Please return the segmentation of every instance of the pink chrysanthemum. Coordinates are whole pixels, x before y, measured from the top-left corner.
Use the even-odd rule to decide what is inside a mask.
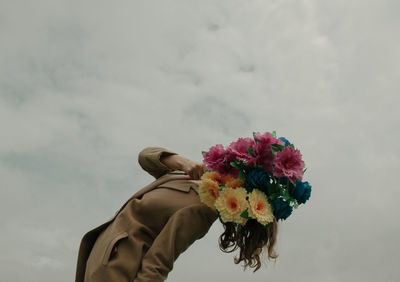
[[[254,145],[253,149],[254,157],[249,160],[247,164],[255,166],[261,165],[266,171],[271,172],[272,171],[273,155],[270,148],[270,145],[264,144],[260,142],[259,142]]]
[[[277,138],[273,137],[273,135],[269,132],[265,132],[264,134],[256,133],[254,137],[258,140],[258,142],[263,144],[267,146],[270,146],[274,144],[284,145],[284,142],[281,140]]]
[[[253,157],[248,153],[248,148],[252,148],[255,144],[255,140],[247,137],[248,138],[239,138],[237,141],[231,142],[227,149],[228,152],[230,153],[238,160],[244,161],[245,163]]]
[[[230,175],[231,176],[235,178],[239,177],[239,170],[231,166],[230,163],[236,161],[235,157],[236,156],[231,153],[228,152],[225,156],[224,161],[224,166],[220,168],[220,173],[224,176]]]
[[[254,136],[257,141],[252,147],[254,155],[248,162],[248,165],[252,165],[255,166],[260,165],[269,172],[272,172],[273,155],[270,147],[275,144],[284,145],[284,142],[272,136],[271,132],[267,132],[263,134],[257,133]]]
[[[235,155],[230,152],[224,149],[223,145],[217,144],[209,149],[209,151],[203,154],[204,159],[203,161],[207,168],[208,169],[216,172],[223,176],[227,175],[231,175],[234,177],[238,177],[239,171],[231,166],[229,162],[235,161]]]
[[[224,149],[223,145],[219,144],[216,145],[211,147],[208,152],[204,153],[203,155],[204,161],[203,161],[206,166],[210,170],[218,171],[219,167],[223,164],[224,155],[226,154],[226,150]]]
[[[294,150],[291,146],[287,146],[283,151],[277,152],[273,163],[274,165],[273,175],[276,177],[281,177],[286,176],[293,184],[297,180],[301,180],[303,175],[304,163],[302,159],[302,156],[299,150]]]

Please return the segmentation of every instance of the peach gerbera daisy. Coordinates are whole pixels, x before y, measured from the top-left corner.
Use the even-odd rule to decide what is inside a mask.
[[[240,216],[248,207],[248,203],[246,199],[247,193],[245,189],[241,187],[235,189],[228,187],[221,191],[219,196],[215,202],[215,206],[219,212],[223,222],[235,222],[243,225],[248,221]]]
[[[208,206],[212,208],[215,208],[214,204],[219,195],[219,186],[217,182],[210,179],[205,178],[200,182],[198,192],[199,190],[199,196],[201,201]]]
[[[266,194],[261,191],[257,189],[255,189],[250,193],[249,198],[249,215],[260,223],[264,225],[268,224],[268,223],[273,221],[274,218],[271,205],[269,203]]]

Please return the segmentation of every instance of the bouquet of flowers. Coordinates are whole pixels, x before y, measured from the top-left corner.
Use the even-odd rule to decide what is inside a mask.
[[[284,137],[277,138],[275,131],[262,134],[254,132],[252,138],[240,138],[232,143],[226,148],[220,144],[211,147],[208,152],[202,152],[207,171],[203,174],[199,188],[199,195],[202,202],[208,206],[217,210],[223,222],[230,222],[243,225],[250,219],[254,219],[266,227],[274,220],[286,220],[298,205],[303,204],[308,200],[311,194],[311,187],[309,183],[302,181],[305,168],[300,151]]]

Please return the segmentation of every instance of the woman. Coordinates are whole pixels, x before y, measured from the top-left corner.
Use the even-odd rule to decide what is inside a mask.
[[[218,212],[202,203],[198,195],[198,183],[206,168],[203,164],[192,161],[164,148],[158,147],[149,147],[142,150],[139,154],[139,163],[143,169],[156,178],[154,182],[145,187],[130,198],[115,215],[107,222],[89,232],[83,237],[79,251],[76,278],[76,282],[109,282],[116,281],[153,282],[164,281],[173,267],[174,260],[195,241],[203,237],[218,217]],[[268,247],[268,258],[276,258],[273,248],[276,240],[277,224],[275,220],[267,229],[254,220],[250,220],[243,226],[222,222],[225,229],[219,240],[221,251],[230,252],[238,248],[240,249],[239,257],[235,259],[235,264],[243,261],[245,266],[255,267],[256,271],[261,265],[259,256],[263,247]]]

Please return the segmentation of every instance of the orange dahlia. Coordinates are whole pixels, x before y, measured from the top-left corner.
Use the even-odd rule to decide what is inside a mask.
[[[233,222],[244,225],[248,219],[245,219],[240,216],[248,207],[248,203],[246,199],[247,193],[245,189],[241,187],[235,189],[228,187],[221,191],[219,196],[215,202],[215,206],[219,212],[220,215],[223,222]]]
[[[249,215],[260,223],[264,225],[268,224],[268,223],[273,221],[274,218],[272,208],[268,201],[266,194],[261,191],[257,189],[255,189],[250,193],[249,198]]]

